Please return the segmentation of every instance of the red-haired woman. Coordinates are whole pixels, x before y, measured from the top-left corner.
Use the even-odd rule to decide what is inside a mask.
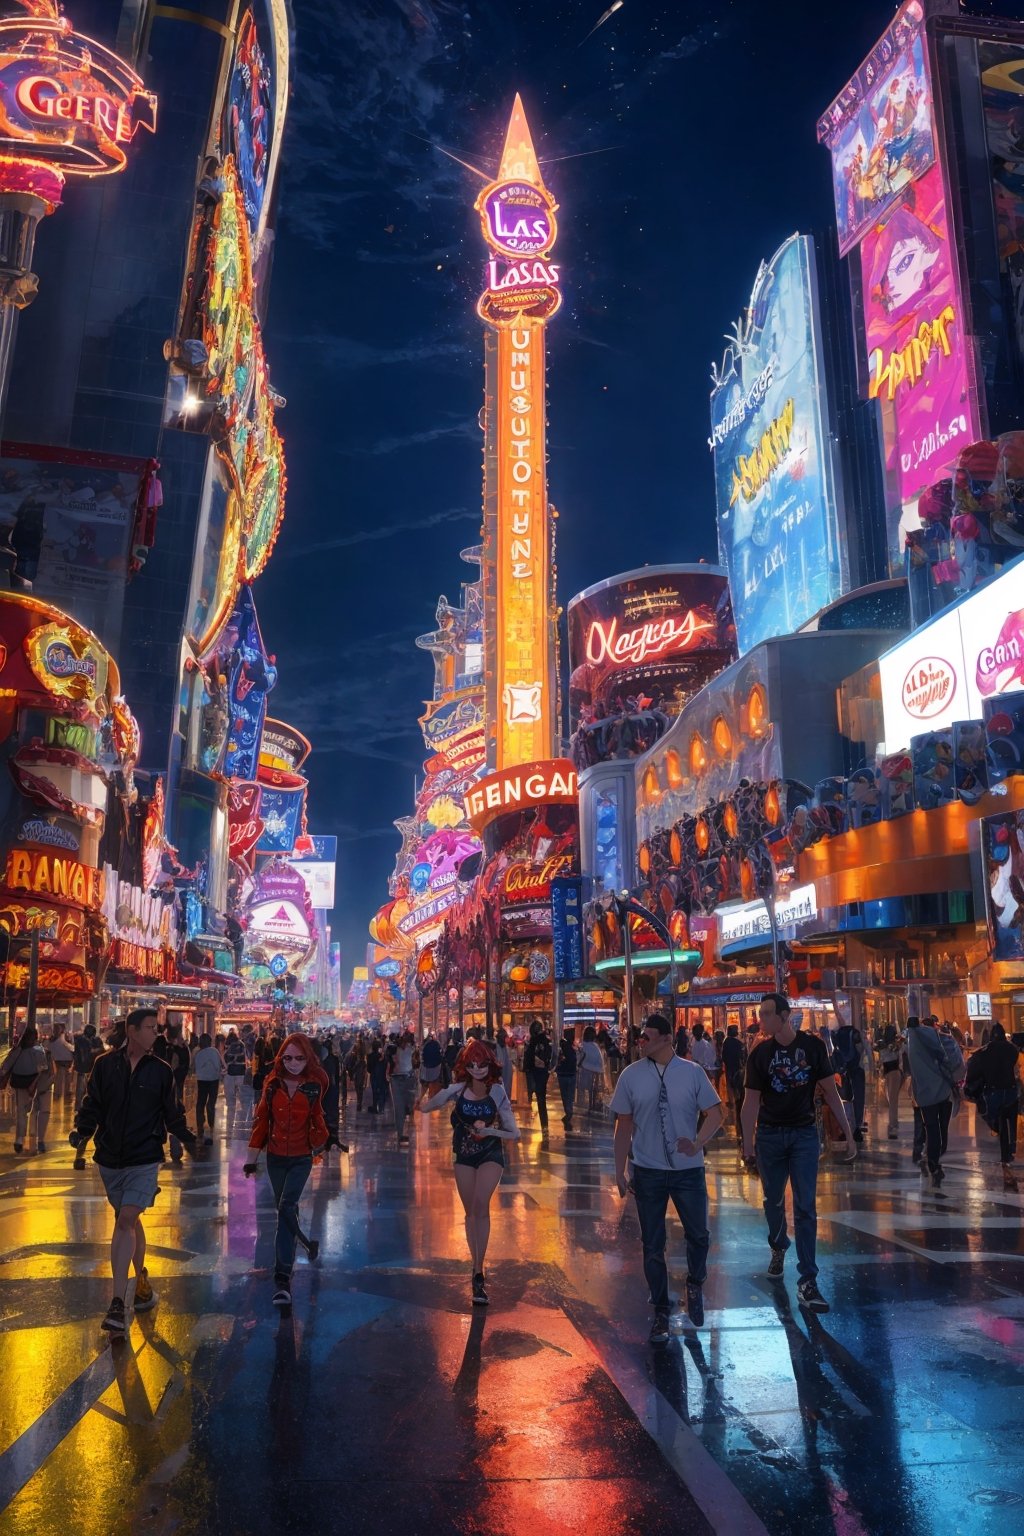
[[[484,1279],[484,1262],[490,1231],[490,1202],[505,1167],[502,1140],[518,1140],[519,1132],[509,1098],[502,1084],[502,1072],[493,1054],[481,1040],[471,1040],[460,1053],[454,1067],[452,1085],[429,1099],[421,1099],[417,1108],[427,1114],[450,1104],[453,1133],[453,1162],[457,1187],[465,1212],[465,1228],[473,1265],[472,1300],[474,1305],[486,1305],[488,1301]]]
[[[318,1256],[319,1244],[302,1233],[298,1219],[298,1204],[313,1166],[313,1157],[323,1151],[329,1135],[322,1108],[322,1096],[328,1080],[310,1040],[302,1033],[293,1033],[283,1041],[266,1081],[256,1111],[249,1145],[250,1159],[244,1166],[246,1178],[258,1172],[260,1150],[267,1148],[267,1168],[278,1214],[275,1242],[275,1306],[286,1307],[291,1305],[290,1279],[298,1242],[302,1244],[311,1262]]]

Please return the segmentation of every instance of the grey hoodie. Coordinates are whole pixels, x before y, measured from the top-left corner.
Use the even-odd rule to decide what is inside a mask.
[[[953,1073],[945,1050],[936,1030],[930,1026],[922,1025],[907,1030],[907,1048],[914,1099],[917,1105],[922,1108],[945,1102],[951,1098],[953,1090]]]

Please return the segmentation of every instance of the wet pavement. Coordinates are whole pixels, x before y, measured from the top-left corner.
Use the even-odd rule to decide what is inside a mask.
[[[942,1191],[928,1189],[910,1161],[910,1123],[897,1144],[871,1137],[856,1167],[826,1167],[819,1184],[819,1280],[833,1311],[811,1319],[796,1307],[794,1253],[783,1285],[765,1277],[768,1252],[756,1181],[741,1170],[731,1140],[709,1153],[713,1244],[703,1329],[678,1316],[668,1348],[651,1350],[635,1214],[611,1189],[611,1122],[596,1116],[567,1140],[555,1115],[547,1143],[531,1118],[494,1202],[486,1313],[469,1307],[469,1265],[441,1116],[417,1120],[411,1149],[399,1151],[388,1120],[348,1111],[351,1156],[316,1169],[302,1205],[322,1258],[296,1267],[292,1315],[279,1318],[270,1306],[273,1220],[268,1184],[243,1178],[244,1128],[220,1126],[210,1162],[163,1169],[158,1203],[146,1222],[157,1309],[136,1319],[128,1343],[111,1348],[97,1326],[109,1299],[109,1213],[96,1170],[72,1171],[65,1110],[55,1113],[47,1154],[14,1158],[8,1118],[0,1116],[0,1536],[119,1536],[380,1533],[504,1536],[798,1532],[803,1536],[1007,1532],[1024,1528],[1024,1195],[1002,1181],[995,1141],[966,1110],[955,1123]],[[678,1230],[670,1223],[670,1256],[678,1285],[685,1270]]]

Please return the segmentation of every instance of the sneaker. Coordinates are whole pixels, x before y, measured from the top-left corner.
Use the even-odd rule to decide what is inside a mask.
[[[86,1166],[86,1161],[84,1157],[76,1156],[73,1163],[73,1168],[78,1171],[84,1170]]]
[[[316,1262],[319,1255],[320,1246],[318,1240],[310,1239],[307,1246],[307,1256],[310,1263]]]
[[[661,1346],[667,1345],[670,1338],[670,1313],[658,1310],[655,1315],[654,1321],[649,1334],[649,1342],[654,1345]]]
[[[830,1306],[821,1293],[814,1279],[800,1281],[797,1290],[799,1304],[811,1311],[817,1313],[826,1313],[830,1310]]]
[[[687,1279],[686,1286],[686,1309],[691,1322],[696,1328],[704,1325],[704,1310],[702,1286]]]
[[[150,1310],[156,1303],[157,1297],[150,1282],[147,1269],[143,1268],[142,1273],[136,1279],[134,1301],[133,1305],[136,1312]]]
[[[404,1135],[399,1137],[399,1147],[405,1147],[409,1146],[410,1142],[410,1138]]]
[[[773,1279],[782,1278],[784,1271],[785,1249],[772,1248],[770,1261],[767,1272],[768,1277]]]
[[[484,1275],[481,1271],[473,1275],[472,1282],[472,1305],[489,1305],[489,1299],[485,1287]]]
[[[16,1155],[21,1155],[23,1152],[23,1144],[19,1143],[14,1143],[13,1150]]]
[[[276,1307],[289,1307],[292,1303],[292,1298],[289,1286],[287,1282],[282,1282],[278,1284],[272,1299],[272,1305]]]
[[[124,1334],[127,1330],[126,1311],[124,1301],[119,1297],[114,1297],[111,1302],[106,1314],[101,1323],[101,1329],[114,1334]]]
[[[886,1134],[889,1140],[898,1140],[898,1131],[890,1131]]]
[[[37,1144],[37,1154],[42,1155],[46,1153],[46,1143],[40,1140]]]

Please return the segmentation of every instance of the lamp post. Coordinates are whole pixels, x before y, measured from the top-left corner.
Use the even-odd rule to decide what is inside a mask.
[[[626,993],[627,1023],[627,1060],[632,1059],[633,1030],[633,989],[632,944],[629,922],[629,915],[636,916],[648,924],[666,945],[669,958],[671,997],[671,1022],[674,1030],[675,1025],[678,976],[673,942],[668,928],[659,917],[635,899],[629,890],[623,890],[613,898],[623,936],[624,982]]]

